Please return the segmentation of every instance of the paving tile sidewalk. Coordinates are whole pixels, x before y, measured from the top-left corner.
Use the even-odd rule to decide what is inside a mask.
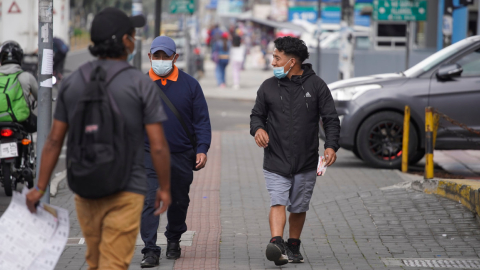
[[[396,171],[368,168],[348,151],[339,150],[337,163],[327,170],[326,176],[318,178],[302,238],[302,251],[306,262],[302,264],[288,264],[281,269],[409,269],[433,269],[429,268],[403,268],[385,265],[381,258],[474,258],[478,259],[480,252],[480,227],[472,213],[458,203],[447,199],[410,190],[394,188],[379,190],[405,181]],[[164,251],[159,269],[280,269],[270,262],[265,259],[264,250],[270,236],[268,224],[269,198],[265,187],[262,170],[263,151],[256,146],[251,136],[247,132],[225,131],[220,133],[214,133],[214,139],[209,157],[211,168],[197,174],[192,189],[192,205],[188,218],[189,230],[197,231],[193,246],[183,248],[184,256],[176,262],[164,259]],[[87,269],[84,258],[85,246],[68,246],[55,269]],[[52,199],[52,203],[69,209],[71,221],[70,237],[80,237],[81,233],[76,220],[72,195],[62,181],[58,196]],[[140,245],[136,250],[130,269],[140,269]],[[164,215],[161,219],[161,231],[165,224]]]
[[[326,176],[318,178],[302,237],[305,264],[288,264],[281,269],[405,269],[398,267],[385,265],[381,258],[477,258],[480,251],[480,228],[472,213],[457,202],[439,197],[405,189],[379,189],[405,181],[396,171],[367,168],[348,151],[339,150],[337,164],[327,170]],[[270,237],[268,222],[269,199],[264,184],[261,166],[262,160],[262,150],[257,147],[248,133],[231,133],[222,135],[222,156],[221,210],[222,234],[220,249],[220,269],[279,269],[273,263],[265,260],[264,249]],[[427,267],[419,269],[433,269]]]

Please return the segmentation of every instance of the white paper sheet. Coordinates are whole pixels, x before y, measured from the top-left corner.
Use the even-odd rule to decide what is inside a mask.
[[[46,210],[43,205],[38,206],[36,214],[30,213],[26,205],[26,195],[29,191],[25,187],[22,193],[14,192],[11,203],[0,219],[0,269],[37,270],[53,270],[62,252],[68,238],[69,223],[67,210],[53,206],[49,206],[56,210],[56,217]]]
[[[49,78],[49,79],[42,81],[40,84],[41,87],[47,87],[51,88],[52,86],[52,78]]]
[[[52,49],[43,49],[43,56],[42,61],[41,74],[44,75],[49,75],[53,74],[53,56],[54,54]]]

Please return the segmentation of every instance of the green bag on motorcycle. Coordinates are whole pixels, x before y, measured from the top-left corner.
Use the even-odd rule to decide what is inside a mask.
[[[17,77],[23,72],[19,72],[10,74],[0,74],[0,122],[23,122],[29,117],[30,113],[30,109],[28,104],[24,96],[23,90],[21,85]]]

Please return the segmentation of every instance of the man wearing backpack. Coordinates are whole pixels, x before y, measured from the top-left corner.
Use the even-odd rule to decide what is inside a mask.
[[[175,66],[178,56],[175,42],[167,36],[159,36],[152,41],[151,49],[148,55],[151,61],[151,68],[148,75],[157,85],[157,89],[166,107],[165,109],[169,120],[165,122],[165,134],[171,153],[171,179],[172,203],[167,212],[168,223],[166,229],[167,246],[166,255],[167,259],[176,259],[181,256],[180,239],[182,234],[187,231],[186,218],[190,200],[189,195],[190,186],[193,180],[193,170],[203,169],[207,161],[207,154],[211,141],[211,128],[207,104],[200,84],[192,77]],[[142,214],[141,235],[146,247],[142,251],[144,257],[141,263],[142,269],[158,266],[161,249],[156,243],[159,218],[154,216],[154,197],[157,184],[155,180],[156,175],[152,164],[147,154],[146,162],[149,190],[145,200],[145,206]],[[146,138],[145,145],[146,152],[150,152],[151,144]]]
[[[23,72],[21,65],[24,54],[20,45],[14,41],[6,41],[1,45],[0,54],[0,94],[0,105],[6,104],[0,107],[0,122],[18,122],[24,125],[27,132],[35,132],[36,130],[36,117],[31,111],[35,108],[35,104],[37,99],[38,88],[38,84],[34,76],[28,72]],[[28,122],[33,122],[35,126],[32,131],[32,128]]]
[[[162,122],[167,119],[155,84],[141,72],[131,67],[127,62],[135,50],[135,27],[144,27],[145,21],[143,16],[128,17],[125,13],[115,8],[106,8],[96,15],[92,23],[91,38],[93,45],[89,47],[90,52],[99,59],[82,66],[63,81],[59,94],[52,128],[44,147],[42,154],[38,183],[27,195],[27,206],[31,212],[35,212],[35,205],[44,193],[62,148],[65,136],[68,130],[67,175],[69,186],[76,194],[75,199],[78,219],[87,246],[86,259],[90,270],[127,269],[133,256],[147,187],[144,163],[143,135],[145,129],[150,141],[150,151],[151,161],[158,175],[157,180],[161,188],[155,191],[155,214],[158,215],[167,210],[170,203],[170,162],[168,145],[164,136]]]

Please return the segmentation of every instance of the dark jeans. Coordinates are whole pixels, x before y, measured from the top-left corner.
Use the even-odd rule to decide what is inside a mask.
[[[193,150],[189,150],[181,153],[171,153],[170,157],[171,163],[171,192],[172,202],[167,211],[167,217],[168,223],[166,229],[165,235],[168,241],[179,241],[183,233],[187,231],[186,218],[190,200],[189,195],[190,186],[193,180],[193,174],[192,167],[194,155]],[[161,248],[156,244],[157,238],[157,232],[159,224],[159,217],[154,215],[155,208],[154,207],[156,195],[156,191],[159,186],[156,174],[151,159],[150,153],[145,153],[145,164],[147,175],[148,189],[142,214],[141,227],[141,237],[145,244],[145,248],[142,249],[142,253],[153,251],[160,255]]]

